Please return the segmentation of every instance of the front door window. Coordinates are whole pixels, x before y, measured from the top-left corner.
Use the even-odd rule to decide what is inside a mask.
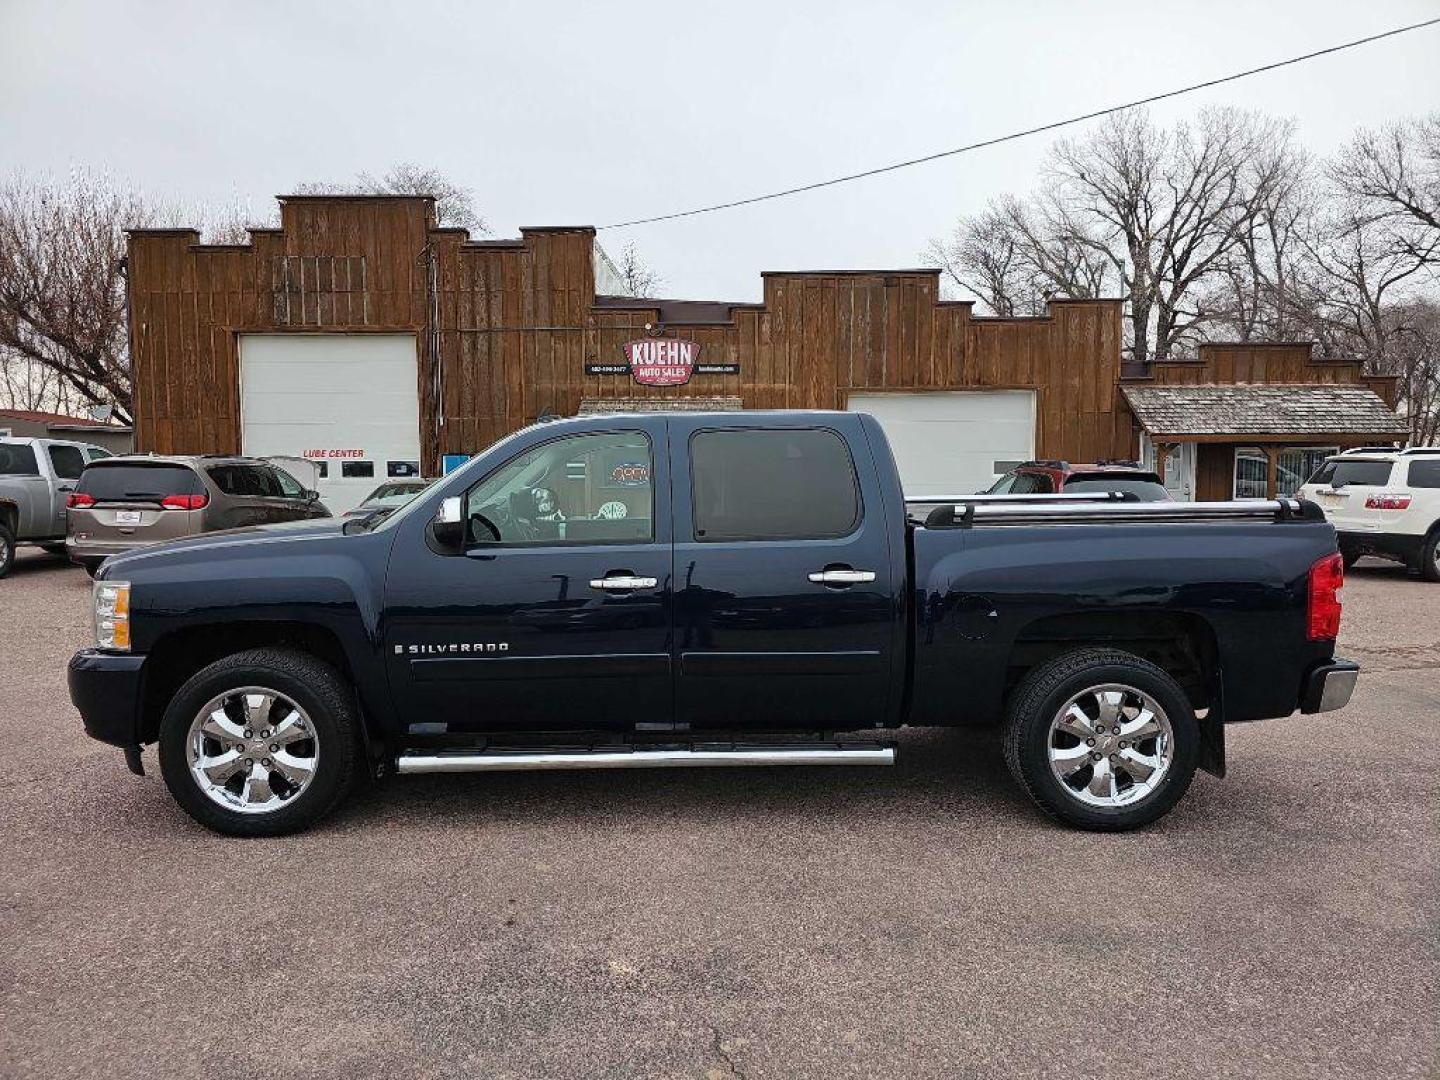
[[[501,466],[466,492],[464,512],[468,544],[543,545],[650,541],[654,536],[652,454],[649,439],[639,431],[586,434],[560,439],[537,446]]]

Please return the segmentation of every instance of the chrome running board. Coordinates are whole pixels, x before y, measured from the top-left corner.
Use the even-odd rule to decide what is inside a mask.
[[[706,747],[686,749],[632,750],[581,752],[524,752],[496,751],[476,753],[454,752],[403,754],[397,760],[397,773],[406,774],[533,770],[749,766],[762,765],[893,765],[895,758],[894,747],[868,744],[855,746],[734,748]]]

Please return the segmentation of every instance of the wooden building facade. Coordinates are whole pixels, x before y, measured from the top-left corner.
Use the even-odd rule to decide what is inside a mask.
[[[248,334],[344,335],[409,334],[415,337],[421,468],[433,476],[443,454],[469,454],[545,414],[566,415],[612,401],[618,409],[636,401],[735,398],[743,408],[844,408],[855,395],[985,390],[1033,391],[1035,456],[1083,461],[1137,456],[1142,427],[1120,390],[1123,385],[1193,385],[1212,381],[1363,385],[1393,403],[1393,383],[1366,379],[1355,364],[1312,364],[1307,346],[1206,347],[1197,361],[1158,364],[1143,372],[1122,372],[1120,300],[1052,301],[1044,317],[1003,319],[976,316],[970,303],[942,300],[938,269],[764,273],[762,302],[729,304],[626,299],[598,290],[595,233],[590,227],[526,228],[516,240],[473,240],[462,230],[436,228],[432,201],[425,197],[283,196],[280,229],[253,230],[246,246],[204,245],[192,230],[134,230],[129,235],[129,288],[137,447],[157,452],[254,452],[242,439],[241,340]],[[646,337],[697,343],[699,361],[684,385],[641,385],[625,369],[625,344]]]

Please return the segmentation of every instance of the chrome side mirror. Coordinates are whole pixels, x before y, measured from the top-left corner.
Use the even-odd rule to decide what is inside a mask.
[[[456,552],[463,550],[465,535],[465,525],[462,519],[463,509],[461,496],[450,496],[442,500],[430,525],[430,532],[437,546],[442,550]]]

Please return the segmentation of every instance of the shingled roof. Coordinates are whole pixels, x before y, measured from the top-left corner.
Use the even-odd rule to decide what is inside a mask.
[[[601,398],[587,397],[582,399],[578,414],[582,416],[615,413],[698,412],[734,412],[743,410],[742,398],[732,396],[709,396],[704,397],[670,398]]]
[[[1389,439],[1406,435],[1409,427],[1367,386],[1348,384],[1209,384],[1161,386],[1121,386],[1121,392],[1145,431],[1153,437],[1215,440],[1225,437],[1262,437],[1345,436]]]

